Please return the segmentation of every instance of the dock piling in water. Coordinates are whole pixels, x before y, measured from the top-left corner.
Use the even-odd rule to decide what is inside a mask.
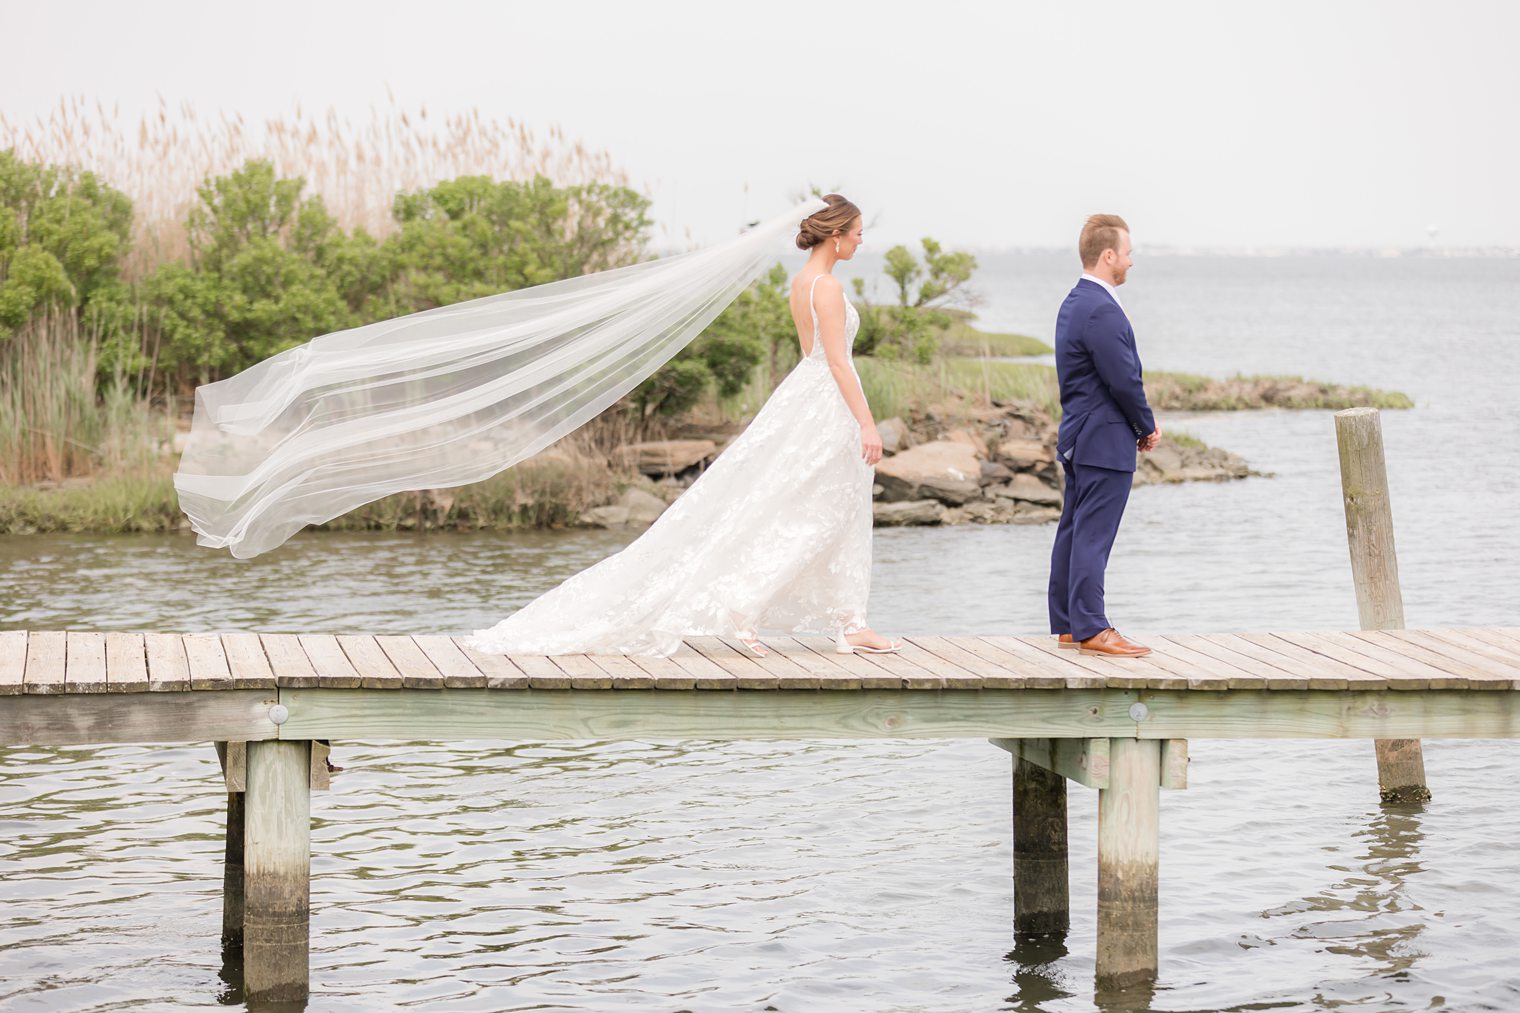
[[[1070,923],[1067,786],[1063,776],[1014,755],[1013,759],[1012,800],[1014,902],[1016,937],[1029,938],[1066,934]]]
[[[1349,552],[1361,628],[1365,630],[1402,630],[1405,625],[1379,411],[1362,406],[1335,413],[1335,420]],[[1386,802],[1427,801],[1431,796],[1426,783],[1421,742],[1416,739],[1385,739],[1374,741],[1379,777],[1380,798]]]
[[[1110,739],[1109,787],[1099,789],[1098,841],[1098,887],[1096,976],[1100,988],[1121,988],[1155,978],[1158,962],[1159,791],[1161,783],[1161,743],[1154,739]]]
[[[245,794],[240,785],[235,788],[232,783],[229,752],[235,749],[238,754],[245,755],[245,743],[230,743],[218,741],[215,747],[228,786],[226,794],[227,804],[225,836],[223,891],[222,947],[224,951],[241,951],[243,944],[244,900],[244,808]],[[240,764],[237,775],[242,776],[242,768]]]
[[[248,1000],[299,1001],[307,998],[309,983],[310,749],[309,741],[272,740],[247,742],[247,781],[244,805],[244,915],[243,924],[244,990]]]

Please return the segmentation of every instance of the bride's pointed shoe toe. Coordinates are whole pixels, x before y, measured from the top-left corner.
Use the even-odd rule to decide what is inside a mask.
[[[904,641],[895,638],[889,639],[887,647],[876,647],[865,645],[854,645],[849,643],[842,633],[836,637],[836,653],[845,654],[861,653],[866,654],[892,654],[899,653],[905,645]]]
[[[894,640],[886,647],[875,647],[860,645],[854,646],[854,653],[881,654],[893,654],[900,653],[904,646],[902,642]]]

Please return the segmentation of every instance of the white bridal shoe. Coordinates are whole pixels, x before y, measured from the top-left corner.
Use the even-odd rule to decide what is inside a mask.
[[[900,652],[904,645],[903,641],[893,638],[889,638],[889,647],[874,647],[863,645],[853,645],[846,640],[844,631],[840,630],[836,635],[835,645],[836,653],[843,654],[865,653],[874,654],[887,654]]]

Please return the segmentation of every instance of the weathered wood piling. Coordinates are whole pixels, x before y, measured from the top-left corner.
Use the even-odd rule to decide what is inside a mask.
[[[251,998],[280,1001],[305,999],[308,991],[309,890],[310,868],[310,743],[305,741],[257,741],[247,743],[247,787],[245,804],[243,958],[245,993]]]
[[[1404,629],[1405,623],[1379,411],[1364,407],[1336,412],[1335,421],[1350,560],[1361,628],[1365,630]],[[1395,739],[1374,741],[1381,800],[1392,803],[1425,801],[1431,797],[1426,783],[1421,742],[1417,739]]]
[[[1015,932],[1018,937],[1035,938],[1067,934],[1070,924],[1068,853],[1068,809],[1065,777],[1051,770],[1015,756],[1013,767],[1013,860]]]

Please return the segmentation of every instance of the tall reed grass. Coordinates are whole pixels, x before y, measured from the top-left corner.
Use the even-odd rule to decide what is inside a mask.
[[[61,481],[100,473],[141,474],[156,470],[166,443],[172,446],[173,424],[170,410],[153,408],[146,395],[149,377],[119,372],[101,381],[98,370],[100,335],[82,326],[77,311],[51,310],[39,314],[0,345],[0,482],[11,485]]]
[[[28,123],[13,122],[0,111],[0,149],[12,148],[25,160],[67,165],[90,170],[131,197],[135,209],[133,250],[122,271],[130,279],[140,278],[161,263],[184,260],[189,250],[185,215],[197,201],[196,189],[210,176],[225,175],[251,158],[268,158],[282,177],[301,176],[346,229],[362,226],[379,239],[393,229],[391,210],[395,195],[463,175],[479,174],[498,179],[526,180],[542,174],[560,185],[596,182],[625,185],[628,179],[607,152],[590,149],[555,127],[539,134],[517,120],[484,118],[478,110],[444,115],[402,107],[388,90],[389,108],[372,110],[368,122],[356,123],[329,108],[324,114],[297,106],[291,114],[250,123],[241,113],[205,115],[187,101],[172,109],[161,97],[158,110],[132,119],[121,114],[120,106],[66,96],[50,114]]]

